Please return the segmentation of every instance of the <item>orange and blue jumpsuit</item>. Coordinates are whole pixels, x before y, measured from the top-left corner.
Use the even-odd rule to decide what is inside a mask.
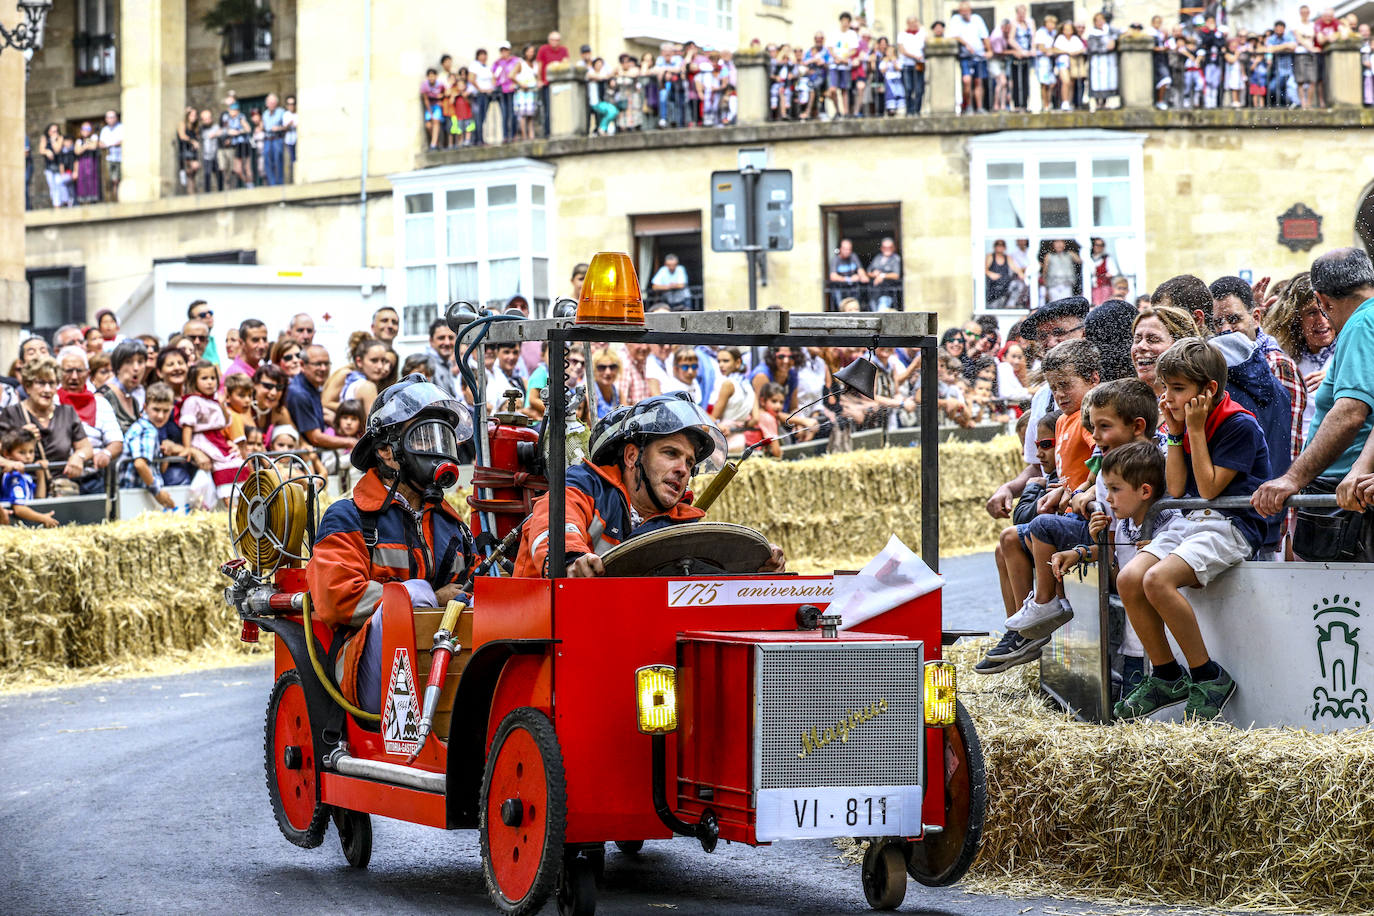
[[[618,466],[603,466],[585,462],[567,469],[565,480],[565,561],[570,564],[579,557],[588,553],[603,555],[621,541],[675,524],[696,521],[706,513],[683,500],[665,512],[643,519],[638,526],[632,527],[629,496]],[[534,503],[532,516],[523,531],[514,571],[516,577],[539,577],[548,575],[549,506],[547,494]]]
[[[324,513],[306,573],[315,616],[346,634],[347,642],[336,658],[335,677],[345,697],[367,711],[379,712],[381,700],[381,629],[380,606],[384,583],[423,580],[435,591],[464,579],[475,557],[471,533],[453,509],[444,501],[415,511],[399,495],[381,512],[388,487],[373,469],[368,471],[355,487],[352,498],[336,500]]]

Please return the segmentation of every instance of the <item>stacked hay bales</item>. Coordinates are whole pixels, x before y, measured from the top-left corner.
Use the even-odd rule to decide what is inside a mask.
[[[912,550],[920,550],[921,498],[921,450],[915,447],[864,451],[789,462],[753,459],[742,465],[740,472],[710,511],[710,519],[756,526],[795,559],[870,558],[883,548],[891,534],[896,533]],[[1000,484],[1016,476],[1022,468],[1019,443],[1011,437],[1000,437],[988,443],[949,442],[940,446],[940,548],[944,555],[991,547],[1005,522],[994,520],[984,511],[985,502]],[[699,493],[707,481],[698,479],[696,486]]]
[[[1115,902],[1275,909],[1289,912],[1368,913],[1374,910],[1374,869],[1368,862],[1374,842],[1374,731],[1360,728],[1326,735],[1285,728],[1238,729],[1226,724],[1118,723],[1107,727],[1080,723],[1050,708],[1036,695],[1035,664],[990,677],[972,674],[971,667],[991,643],[985,640],[957,645],[945,654],[960,666],[959,691],[976,724],[988,772],[988,802],[982,849],[966,884],[975,891],[1020,894],[1067,893]],[[841,843],[846,860],[861,858],[863,844]]]
[[[67,527],[48,530],[0,529],[0,620],[0,670],[53,665],[74,667],[103,664],[128,653],[157,654],[237,639],[236,614],[224,604],[218,564],[229,556],[224,514],[190,515],[151,514],[115,524]]]

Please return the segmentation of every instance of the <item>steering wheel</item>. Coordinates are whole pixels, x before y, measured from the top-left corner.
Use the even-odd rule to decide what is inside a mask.
[[[756,573],[771,557],[769,541],[759,532],[746,526],[719,522],[698,522],[678,524],[635,537],[615,546],[602,557],[606,577],[688,576]]]

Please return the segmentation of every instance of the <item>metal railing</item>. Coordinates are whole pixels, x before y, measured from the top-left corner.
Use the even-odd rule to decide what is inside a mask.
[[[1141,535],[1142,539],[1148,539],[1153,536],[1154,528],[1162,511],[1173,509],[1186,512],[1198,509],[1251,509],[1250,496],[1231,496],[1212,499],[1196,498],[1167,498],[1159,500],[1148,510],[1142,524]],[[1336,495],[1332,494],[1297,494],[1288,498],[1284,504],[1284,509],[1295,508],[1337,508]]]
[[[271,28],[251,23],[240,23],[225,27],[222,33],[221,52],[221,60],[225,65],[249,62],[269,62],[273,60],[273,34]]]

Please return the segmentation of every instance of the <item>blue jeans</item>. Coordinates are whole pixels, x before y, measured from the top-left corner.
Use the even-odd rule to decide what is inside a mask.
[[[490,101],[490,96],[485,93],[479,92],[472,97],[471,101],[475,126],[473,141],[475,145],[484,145],[484,139],[483,130]]]
[[[510,92],[498,92],[497,96],[502,123],[502,134],[504,142],[510,142],[514,139],[516,126],[513,105],[514,91]]]
[[[906,99],[906,115],[917,115],[921,110],[925,85],[925,75],[914,66],[903,67],[901,72]]]
[[[273,186],[283,184],[284,138],[276,136],[265,138],[263,142],[263,152],[264,168],[266,175],[266,185]]]

